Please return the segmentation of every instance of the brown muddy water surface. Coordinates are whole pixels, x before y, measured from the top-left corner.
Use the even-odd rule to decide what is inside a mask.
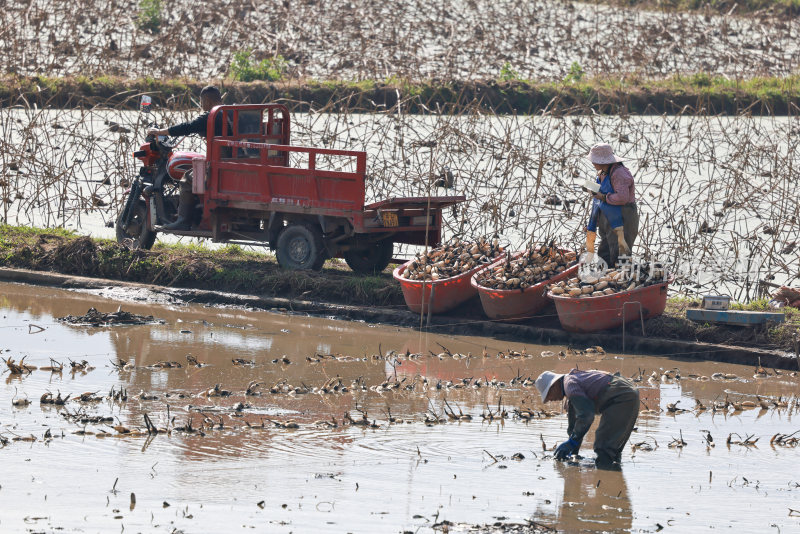
[[[0,531],[5,532],[419,532],[467,530],[468,526],[535,522],[569,532],[584,530],[691,532],[723,529],[730,532],[796,532],[800,527],[800,448],[770,444],[771,437],[800,430],[796,420],[798,377],[787,371],[756,378],[752,368],[706,362],[677,361],[664,357],[573,353],[560,346],[543,347],[476,337],[449,337],[384,326],[269,312],[141,302],[149,295],[130,293],[109,296],[0,283],[0,347],[3,357],[40,367],[50,365],[50,358],[67,365],[61,374],[37,369],[23,376],[4,373],[0,389],[0,463]],[[550,448],[565,439],[566,417],[555,404],[543,407],[529,379],[548,368],[563,372],[577,365],[640,377],[644,404],[632,443],[647,443],[641,450],[625,449],[622,473],[595,470],[588,464],[594,453],[585,445],[586,460],[576,465],[554,462],[541,443]],[[57,322],[56,317],[83,314],[91,307],[108,312],[122,309],[162,319],[163,323],[138,326],[82,327]],[[71,396],[64,406],[42,405],[39,398],[46,392]],[[345,412],[360,422],[362,409],[375,428],[342,423]],[[143,414],[170,433],[147,436]],[[447,420],[445,398],[454,411],[473,416],[471,420]],[[94,370],[69,372],[70,360],[88,362]],[[758,395],[771,405],[764,410],[745,406]],[[127,401],[108,399],[111,389],[127,391]],[[338,375],[347,391],[322,392],[326,382],[332,391]],[[254,397],[243,394],[253,380],[263,383]],[[204,394],[216,385],[232,394],[223,397]],[[509,416],[487,420],[481,414],[498,413],[498,404]],[[107,423],[80,422],[95,416],[114,417]],[[94,393],[103,400],[80,402],[81,393]],[[180,368],[157,368],[161,361],[178,361]],[[12,406],[12,400],[28,397],[28,406]],[[254,365],[234,365],[232,359],[252,360]],[[669,446],[674,438],[683,438],[685,447]],[[535,411],[527,422],[515,412]],[[711,408],[727,399],[738,406]],[[189,365],[187,353],[206,366]],[[128,362],[124,369],[112,366],[119,358]],[[695,398],[709,409],[694,411]],[[676,402],[686,413],[669,412]],[[738,444],[753,435],[754,446]],[[445,422],[431,423],[432,411]],[[335,429],[319,423],[336,420]]]

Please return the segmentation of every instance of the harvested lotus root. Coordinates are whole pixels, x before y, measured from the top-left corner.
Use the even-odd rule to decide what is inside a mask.
[[[490,238],[483,237],[473,241],[465,241],[455,238],[437,248],[433,249],[426,254],[418,254],[401,274],[402,278],[413,280],[439,280],[458,276],[480,266],[488,264],[498,258],[505,250],[500,246],[498,237]]]
[[[576,253],[572,251],[566,251],[557,246],[551,244],[532,247],[515,257],[508,253],[506,261],[482,272],[477,276],[476,280],[479,285],[486,288],[502,290],[525,289],[555,276],[565,271],[569,265],[576,261]]]
[[[576,298],[584,298],[605,296],[624,291],[629,291],[666,281],[666,271],[662,268],[645,262],[626,266],[626,268],[609,269],[599,275],[587,276],[581,279],[577,277],[560,281],[549,286],[549,294],[557,296],[566,296]]]

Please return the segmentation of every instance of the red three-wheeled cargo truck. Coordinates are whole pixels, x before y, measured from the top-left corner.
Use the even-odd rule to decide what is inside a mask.
[[[163,137],[150,139],[133,155],[144,163],[132,184],[116,223],[117,239],[135,247],[150,248],[158,232],[211,239],[216,242],[265,244],[275,251],[281,266],[294,269],[320,269],[326,258],[343,257],[353,270],[366,273],[381,272],[392,258],[395,243],[438,245],[441,238],[443,208],[463,202],[464,196],[390,198],[365,205],[366,152],[295,146],[290,145],[290,114],[285,106],[277,104],[221,105],[212,109],[209,115],[205,154],[174,150],[176,142]],[[191,228],[186,230],[166,230],[162,228],[177,217],[178,182],[186,172],[192,172],[192,189],[196,203]],[[221,135],[215,135],[214,125],[222,114]]]

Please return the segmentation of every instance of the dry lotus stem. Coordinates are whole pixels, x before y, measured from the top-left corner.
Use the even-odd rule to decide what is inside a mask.
[[[665,278],[665,271],[660,268],[650,268],[649,264],[638,265],[639,277],[631,276],[631,272],[635,273],[637,269],[629,270],[607,270],[599,276],[591,276],[581,279],[576,277],[558,282],[549,286],[549,291],[552,295],[567,296],[577,298],[595,297],[609,295],[624,291],[630,291],[638,288],[656,284],[663,282]]]
[[[456,238],[441,246],[430,251],[426,254],[419,254],[402,273],[402,277],[411,280],[438,280],[458,276],[482,265],[488,264],[503,253],[504,249],[498,245],[500,240],[496,237],[492,239],[481,238],[476,241],[462,241]]]
[[[502,264],[482,272],[478,275],[477,282],[482,287],[502,290],[525,289],[553,277],[567,269],[568,265],[576,260],[576,253],[572,251],[564,251],[556,246],[541,245],[537,247],[532,247],[517,258],[512,258],[509,252],[506,261]]]

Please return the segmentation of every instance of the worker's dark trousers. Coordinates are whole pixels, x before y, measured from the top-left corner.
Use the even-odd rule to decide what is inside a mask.
[[[610,225],[605,215],[601,214],[598,220],[598,232],[600,239],[600,243],[597,250],[597,255],[603,259],[612,268],[616,265],[619,251],[619,247],[617,237]],[[629,247],[633,250],[633,246],[639,231],[639,216],[636,203],[632,202],[625,205],[621,206],[625,239]]]
[[[639,393],[637,389],[630,381],[623,377],[615,375],[607,387],[600,394],[596,402],[601,418],[595,434],[594,450],[597,455],[596,462],[598,466],[609,466],[615,462],[620,462],[622,451],[628,440],[636,423],[639,411]]]
[[[190,171],[185,173],[183,177],[179,182],[179,195],[178,216],[178,220],[183,221],[190,221],[195,207],[196,199],[192,192],[193,173]]]

